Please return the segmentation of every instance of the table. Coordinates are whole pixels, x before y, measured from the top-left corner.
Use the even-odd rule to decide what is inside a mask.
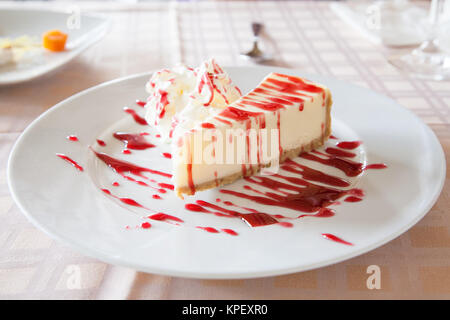
[[[448,158],[450,154],[450,82],[419,81],[403,75],[387,63],[388,49],[371,43],[339,19],[329,8],[329,2],[238,1],[184,2],[121,3],[109,4],[97,2],[79,3],[83,12],[100,12],[108,15],[114,22],[107,36],[61,70],[28,83],[0,89],[0,299],[263,299],[393,299],[402,298],[413,299],[450,298],[450,186],[448,176],[441,196],[430,212],[415,226],[406,233],[387,244],[362,256],[325,268],[283,276],[245,280],[194,280],[140,273],[130,269],[110,265],[82,255],[49,237],[28,222],[13,202],[6,181],[6,165],[9,152],[18,136],[33,119],[53,105],[75,93],[105,81],[118,77],[169,66],[181,61],[194,66],[204,59],[213,56],[223,65],[243,65],[237,54],[251,46],[250,22],[255,20],[264,21],[267,27],[267,34],[274,40],[278,65],[300,69],[305,72],[330,75],[390,96],[422,118],[438,136]],[[369,290],[366,285],[367,267],[375,264],[381,268],[381,289]],[[66,9],[69,3],[25,3],[1,2],[0,8],[16,6]],[[74,273],[80,274],[80,282],[73,282]]]

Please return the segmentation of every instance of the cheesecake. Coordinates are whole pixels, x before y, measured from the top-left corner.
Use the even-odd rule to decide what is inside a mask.
[[[287,159],[322,146],[331,134],[331,121],[330,112],[332,101],[329,89],[323,86],[298,77],[271,73],[253,90],[233,103],[223,110],[216,110],[215,114],[191,127],[180,125],[175,131],[172,144],[173,170],[173,180],[177,196],[192,195],[196,192],[228,184],[240,178],[255,174],[267,166],[276,170],[278,164]]]
[[[288,159],[322,146],[331,134],[331,121],[330,112],[332,101],[330,90],[325,86],[299,77],[277,73],[271,73],[264,78],[259,85],[243,97],[222,68],[214,61],[209,61],[199,69],[193,69],[191,87],[185,89],[190,92],[183,105],[175,105],[166,111],[172,116],[172,123],[162,125],[158,113],[161,109],[158,105],[157,93],[148,100],[147,121],[164,133],[171,146],[173,170],[172,175],[175,193],[181,198],[185,195],[192,195],[199,191],[215,188],[258,173],[265,174],[275,174],[279,164]],[[180,91],[171,93],[173,101],[180,96]],[[149,83],[150,88],[159,86]],[[170,91],[170,85],[163,90]],[[202,92],[206,86],[209,90]]]

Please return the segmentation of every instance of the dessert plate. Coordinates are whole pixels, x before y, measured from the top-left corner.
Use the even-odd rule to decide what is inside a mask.
[[[26,35],[40,40],[44,32],[55,29],[60,30],[68,34],[66,46],[66,50],[62,52],[51,52],[41,48],[31,54],[17,63],[0,66],[0,85],[9,85],[26,81],[36,78],[64,65],[100,39],[105,35],[109,24],[108,20],[100,16],[83,14],[77,17],[68,13],[42,10],[32,10],[2,9],[0,12],[0,38],[15,38]],[[69,29],[67,25],[75,27]]]
[[[296,191],[295,179],[290,190],[277,189],[243,180],[180,200],[173,194],[167,174],[171,171],[170,147],[160,141],[154,128],[139,123],[144,110],[135,100],[147,98],[143,87],[151,74],[136,75],[102,84],[69,98],[50,109],[31,124],[17,141],[10,155],[8,167],[8,181],[14,200],[31,222],[51,236],[64,242],[83,253],[109,263],[121,265],[152,273],[193,278],[247,278],[286,274],[320,267],[339,262],[372,250],[402,234],[421,219],[436,201],[444,183],[445,163],[443,151],[435,135],[419,118],[390,99],[367,89],[325,76],[305,75],[299,71],[267,67],[250,68],[232,67],[226,69],[234,81],[244,92],[249,92],[268,72],[279,72],[304,77],[328,86],[333,94],[333,138],[314,155],[329,162],[300,158],[293,159],[297,163],[347,182],[344,186],[329,186],[330,180],[312,181],[332,192],[339,190],[352,190],[319,214],[299,212],[293,208],[263,204],[255,200],[257,196],[266,198],[267,192],[284,194]],[[282,223],[250,228],[242,219],[230,217],[229,212],[270,214]],[[350,178],[327,152],[327,147],[352,153],[351,157],[338,157],[348,164],[359,164],[360,174]],[[143,150],[129,149],[124,153],[124,142],[112,136],[117,132],[127,132],[156,146]],[[134,169],[104,156],[99,158],[94,151],[135,164]],[[295,173],[279,170],[280,175],[295,177]],[[114,172],[106,163],[119,170]],[[246,199],[236,194],[250,195]]]

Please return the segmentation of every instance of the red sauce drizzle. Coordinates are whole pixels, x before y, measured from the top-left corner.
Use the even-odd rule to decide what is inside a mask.
[[[349,182],[337,177],[329,175],[317,170],[308,167],[298,163],[288,158],[284,163],[281,168],[289,172],[295,173],[300,175],[307,180],[325,183],[332,186],[341,187],[346,187],[351,186]],[[297,182],[298,184],[298,180],[295,180],[296,178],[287,177],[276,175],[286,180],[294,183]],[[295,167],[300,168],[301,171],[295,169]]]
[[[220,116],[238,121],[243,121],[247,120],[251,117],[252,117],[263,114],[260,112],[252,112],[240,109],[230,106],[223,111],[218,115]]]
[[[158,104],[159,117],[160,119],[164,117],[166,109],[166,107],[169,103],[167,96],[168,96],[168,92],[161,90],[159,90],[160,100]]]
[[[277,125],[278,135],[279,151],[279,156],[281,157],[283,150],[281,144],[281,138],[280,121],[280,113],[278,110],[277,115]]]
[[[345,190],[322,186],[314,184],[308,181],[315,181],[338,187],[349,187],[350,183],[338,177],[332,176],[300,164],[288,159],[281,168],[289,172],[301,175],[304,179],[280,174],[276,174],[272,177],[262,176],[256,176],[244,178],[247,182],[259,185],[272,191],[259,191],[247,185],[243,188],[256,193],[256,195],[249,194],[248,192],[240,192],[232,190],[223,189],[219,192],[226,194],[250,200],[260,204],[281,207],[308,213],[297,216],[296,218],[311,217],[325,218],[334,216],[334,211],[327,206],[337,204],[336,200],[346,195],[353,196],[359,200],[365,195],[361,189],[355,189]],[[229,201],[223,201],[224,205],[230,206],[232,205],[250,212],[251,213],[244,213],[232,210],[201,200],[197,200],[195,204],[186,204],[185,209],[198,212],[211,213],[227,217],[238,217],[244,220],[251,226],[259,226],[278,223],[277,218],[288,218],[281,215],[272,215],[260,212],[253,209],[243,208],[236,205]],[[328,157],[322,160],[334,159],[337,157],[324,155]],[[274,178],[286,180],[290,184],[274,179]],[[360,171],[362,164],[355,164]],[[222,202],[219,198],[215,202]],[[345,159],[342,163],[347,163]]]
[[[277,192],[267,191],[259,191],[248,186],[244,186],[245,189],[255,192],[257,195],[230,190],[223,189],[219,192],[242,198],[251,200],[257,203],[265,205],[282,207],[298,211],[315,214],[302,214],[296,218],[311,217],[321,217],[321,218],[334,216],[334,211],[328,208],[329,205],[336,204],[336,200],[346,195],[362,197],[364,193],[359,189],[341,190],[317,185],[296,177],[290,177],[278,174],[273,177],[276,177],[286,180],[291,183],[289,184],[276,180],[271,177],[259,176],[248,177],[244,179],[251,183],[259,185]],[[252,213],[244,213],[232,210],[201,200],[197,200],[195,204],[186,204],[185,209],[192,211],[219,214],[230,217],[238,217],[244,220],[251,226],[259,226],[278,223],[277,218],[285,218],[280,215],[271,215],[253,210],[246,209]],[[328,184],[343,187],[351,185],[344,180],[321,172],[296,163],[288,159],[282,168],[288,171],[299,174],[306,178]],[[229,201],[224,201],[223,205],[234,205]],[[220,199],[215,201],[220,203]]]
[[[219,216],[238,217],[245,221],[249,225],[253,227],[263,226],[278,223],[276,219],[269,215],[265,213],[255,211],[251,213],[242,213],[232,210],[227,209],[211,203],[201,200],[197,200],[195,204],[186,204],[185,207],[188,210],[198,212],[210,213],[214,213]],[[206,207],[217,211],[219,212],[212,212],[204,207]]]
[[[301,93],[296,93],[296,96],[281,94],[279,93],[277,88],[266,83],[263,83],[261,86],[255,89],[249,94],[245,97],[254,96],[261,97],[270,101],[284,104],[291,105],[294,103],[300,103],[300,107],[301,109],[304,102],[304,98],[309,98],[309,96]],[[275,98],[273,95],[273,91],[276,91],[277,95]],[[302,109],[298,110],[302,112]]]
[[[109,195],[114,198],[115,198],[128,205],[144,208],[146,208],[145,207],[141,205],[141,204],[134,200],[130,198],[126,198],[120,197],[114,195],[107,189],[101,189],[103,192]]]
[[[371,169],[383,169],[387,168],[387,165],[382,163],[378,163],[380,164],[370,164],[365,166],[364,169],[364,170]]]
[[[343,149],[352,150],[360,146],[363,143],[360,141],[345,141],[341,142],[338,142],[336,146]]]
[[[60,153],[56,153],[57,156],[62,159],[68,162],[78,170],[82,172],[84,170],[82,166],[80,166],[77,162],[73,160],[69,157],[65,155]]]
[[[212,82],[212,80],[210,76],[206,71],[202,76],[198,87],[198,92],[200,95],[202,91],[205,85],[206,85],[206,87],[210,92],[210,97],[208,101],[208,102],[205,103],[204,106],[208,106],[213,101],[214,95],[214,86]]]
[[[144,222],[141,224],[141,228],[146,229],[147,229],[151,228],[151,224],[148,222]]]
[[[362,198],[357,197],[353,196],[350,196],[346,198],[345,197],[344,201],[349,202],[357,202],[362,201]]]
[[[261,195],[256,196],[236,191],[224,189],[220,190],[220,192],[231,195],[251,200],[261,204],[272,206],[277,206],[303,212],[315,212],[321,209],[321,208],[329,205],[349,192],[346,190],[342,190],[321,186],[306,182],[308,186],[298,186],[281,182],[271,178],[260,176],[255,176],[250,178],[246,178],[247,181],[263,186],[266,188],[283,193],[282,195],[272,192],[257,192]],[[282,190],[289,190],[295,193],[285,192]],[[254,191],[252,188],[246,188]]]
[[[199,212],[210,212],[210,211],[206,209],[199,205],[195,204],[185,204],[185,208],[190,211]]]
[[[134,118],[135,122],[141,125],[148,125],[147,121],[136,113],[136,111],[130,108],[126,107],[123,108],[123,109],[126,113],[130,114]]]
[[[353,243],[348,242],[332,234],[327,233],[323,233],[322,235],[325,239],[329,240],[343,244],[348,245],[353,245]]]
[[[335,214],[333,210],[329,208],[323,207],[325,208],[321,208],[316,214],[304,214],[297,217],[298,218],[309,217],[324,218],[328,218],[334,216]]]
[[[139,134],[135,134],[127,133],[117,132],[113,134],[115,138],[125,143],[125,148],[130,149],[137,150],[141,150],[155,147],[155,145],[151,143],[148,142],[145,138],[145,137]]]
[[[71,135],[67,136],[67,139],[71,141],[72,141],[76,142],[74,141],[79,141],[78,137],[75,135]]]
[[[152,174],[158,175],[169,178],[173,176],[167,173],[156,170],[154,170],[139,166],[132,163],[114,158],[104,153],[100,153],[95,151],[91,149],[94,154],[114,171],[121,175],[124,173],[129,172],[139,177],[146,178],[143,174],[143,172],[148,172]]]
[[[325,151],[327,153],[331,155],[342,157],[346,157],[351,158],[355,157],[357,155],[354,153],[345,151],[337,148],[331,147],[327,147]]]
[[[102,146],[102,147],[106,146],[106,144],[103,140],[97,139],[96,140],[98,145]]]
[[[166,189],[173,190],[174,190],[174,185],[166,183],[158,183],[159,186]]]
[[[215,117],[215,119],[221,122],[231,126],[233,124],[229,121],[218,117]]]
[[[196,228],[206,231],[210,233],[218,233],[220,232],[216,229],[212,227],[206,227],[196,226]]]
[[[308,153],[304,153],[299,156],[312,161],[315,161],[329,166],[334,167],[344,172],[348,176],[353,177],[359,175],[363,170],[363,164],[344,159],[333,156],[326,155],[325,154],[326,158],[322,158],[317,156],[313,154],[314,153],[324,155],[313,151],[313,153]]]
[[[162,221],[168,221],[168,220],[177,222],[181,223],[185,222],[183,220],[177,217],[163,213],[159,212],[160,213],[153,214],[147,217],[148,218],[153,220]],[[147,208],[146,208],[134,200],[129,198],[122,198],[114,195],[107,189],[101,189],[102,191],[110,196],[119,200],[126,204],[133,206],[140,207],[148,210],[152,210]],[[145,221],[145,225],[147,228],[151,228],[151,224]],[[141,226],[143,226],[144,224],[143,222]]]
[[[153,214],[147,217],[148,218],[153,220],[164,221],[168,221],[168,220],[177,222],[181,223],[185,222],[183,220],[177,217],[163,213],[159,212],[160,213]],[[103,192],[114,198],[119,200],[124,203],[128,205],[139,207],[152,211],[154,211],[143,206],[136,201],[130,198],[122,198],[117,196],[113,194],[107,189],[101,189]],[[146,228],[150,228],[151,224],[147,222],[144,222],[141,226],[141,227]]]
[[[280,88],[279,90],[284,92],[295,93],[298,91],[305,91],[313,93],[323,93],[324,89],[313,84],[306,83],[304,80],[298,77],[292,76],[276,73],[276,76],[284,78],[288,80],[289,82],[282,81],[277,79],[267,79],[267,83],[268,82]]]
[[[183,222],[184,222],[183,220],[177,217],[163,213],[158,213],[148,216],[149,219],[161,221],[165,221],[169,220],[182,223]]]
[[[228,234],[233,236],[237,236],[238,234],[237,232],[231,229],[221,229],[221,231]]]
[[[215,128],[215,125],[211,123],[209,123],[205,122],[207,123],[202,123],[201,126],[202,128],[211,129]]]
[[[188,151],[189,149],[189,157],[187,165],[187,169],[188,185],[192,194],[195,194],[196,191],[194,181],[193,183],[192,165],[192,154],[190,154],[190,145],[189,139],[186,140],[188,145],[187,148]]]
[[[171,159],[172,157],[171,153],[162,153],[162,156],[166,158]]]
[[[273,102],[266,102],[259,100],[251,100],[248,96],[245,98],[243,98],[239,104],[239,106],[245,107],[247,105],[259,108],[260,109],[267,111],[277,111],[277,110],[285,108],[286,104],[291,104],[287,101],[282,101],[285,103],[280,103],[279,99],[277,102],[279,103]],[[274,101],[273,97],[271,100]]]
[[[364,191],[361,189],[355,188],[350,190],[349,190],[348,194],[360,197],[364,197]]]
[[[254,227],[264,226],[274,224],[279,222],[276,219],[269,215],[265,213],[259,212],[251,212],[253,213],[240,214],[241,219],[243,219],[249,226]]]
[[[279,222],[278,224],[283,227],[289,228],[293,227],[293,224],[289,222]]]
[[[143,107],[147,104],[146,103],[145,101],[137,100],[135,101],[138,106]]]

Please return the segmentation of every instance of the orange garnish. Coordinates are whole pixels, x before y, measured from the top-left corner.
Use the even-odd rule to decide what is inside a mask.
[[[56,52],[64,50],[66,42],[68,35],[58,30],[53,30],[46,32],[43,36],[43,47],[51,51],[56,51]]]

